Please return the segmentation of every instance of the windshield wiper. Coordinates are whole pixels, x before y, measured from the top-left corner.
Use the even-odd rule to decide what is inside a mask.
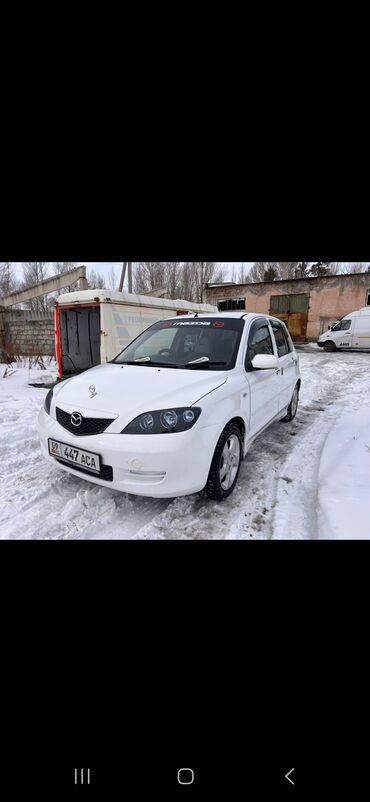
[[[186,363],[186,366],[191,365],[202,364],[206,362],[209,363],[209,358],[205,356],[203,356],[195,360],[189,361],[191,362]]]
[[[200,357],[202,358],[187,363],[183,366],[186,368],[195,368],[202,367],[211,368],[217,366],[223,366],[229,364],[226,362],[210,362],[208,357]]]
[[[150,357],[146,357],[136,360],[127,361],[118,363],[117,364],[125,365],[146,366],[160,367],[167,368],[165,367],[173,368],[177,368],[181,367],[180,365],[173,363],[160,362],[152,361]]]

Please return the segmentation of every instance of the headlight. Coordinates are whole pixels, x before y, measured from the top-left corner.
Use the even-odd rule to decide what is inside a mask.
[[[44,408],[46,412],[50,415],[50,410],[51,402],[53,394],[53,389],[51,389],[47,394],[44,403]]]
[[[135,418],[121,433],[124,434],[160,434],[174,432],[181,432],[189,430],[195,423],[199,417],[201,412],[201,408],[192,407],[190,408],[183,408],[169,409],[147,412]]]

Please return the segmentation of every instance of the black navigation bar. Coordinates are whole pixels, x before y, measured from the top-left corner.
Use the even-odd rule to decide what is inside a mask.
[[[23,798],[34,795],[39,799],[87,800],[120,799],[135,800],[158,797],[165,800],[191,800],[215,797],[230,800],[250,799],[257,800],[292,800],[317,798],[326,793],[332,798],[337,792],[348,793],[354,798],[367,790],[368,778],[367,764],[358,764],[355,771],[350,761],[340,760],[336,762],[319,759],[302,764],[273,764],[268,760],[231,759],[217,755],[214,760],[192,759],[190,753],[177,759],[167,758],[165,754],[154,759],[139,754],[140,748],[138,743],[138,754],[133,758],[131,754],[105,764],[94,763],[84,767],[75,767],[64,764],[45,764],[41,760],[29,765],[22,760],[2,767],[2,798],[9,800]]]

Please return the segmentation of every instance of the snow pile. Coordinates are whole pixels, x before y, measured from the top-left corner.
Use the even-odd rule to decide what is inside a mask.
[[[370,539],[370,407],[366,406],[354,413],[345,415],[330,431],[323,450],[319,469],[318,484],[319,488],[318,493],[319,509],[318,513],[319,537],[334,539]]]

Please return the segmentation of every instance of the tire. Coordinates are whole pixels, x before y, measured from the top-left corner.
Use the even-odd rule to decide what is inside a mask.
[[[325,352],[334,352],[336,349],[334,342],[330,341],[326,342],[325,342],[323,347]]]
[[[292,421],[295,417],[297,413],[298,406],[299,400],[299,387],[297,382],[294,390],[292,398],[285,417],[281,420],[284,422],[288,422]]]
[[[220,437],[215,450],[211,465],[207,483],[204,489],[208,497],[213,500],[222,501],[228,497],[234,490],[239,474],[242,458],[243,445],[242,436],[239,427],[235,424],[229,424],[225,428]],[[226,466],[226,461],[228,461],[228,454],[230,462]]]

